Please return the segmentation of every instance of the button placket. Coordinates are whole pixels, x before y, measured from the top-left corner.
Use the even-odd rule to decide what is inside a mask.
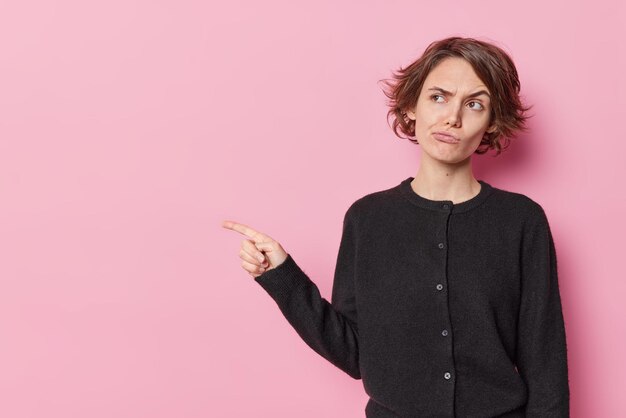
[[[437,247],[443,251],[444,259],[444,271],[447,271],[447,250],[448,246],[447,225],[451,214],[452,204],[448,203],[442,203],[440,207],[447,212],[444,217],[445,221],[445,226],[443,239],[439,242],[436,243]],[[447,316],[444,321],[445,325],[449,325],[450,318],[449,315],[449,310],[447,297],[447,293],[442,293],[442,303],[444,303],[446,308]],[[444,272],[441,283],[437,283],[436,286],[437,291],[441,292],[444,288],[444,284],[447,283],[447,277]],[[440,327],[440,334],[442,338],[446,338],[451,335],[448,327],[441,329]],[[444,371],[443,376],[445,380],[452,381],[452,371]],[[449,345],[453,343],[451,339],[443,343],[447,350],[451,350]],[[453,359],[445,361],[448,365],[454,367],[454,363]]]

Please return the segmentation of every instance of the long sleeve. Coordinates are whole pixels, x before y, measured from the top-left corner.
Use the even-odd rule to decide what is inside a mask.
[[[267,271],[255,279],[275,301],[285,317],[300,336],[313,350],[355,379],[360,379],[358,337],[354,288],[354,268],[355,238],[353,222],[348,209],[344,218],[342,236],[335,270],[331,302],[321,296],[318,288],[302,270],[290,254],[285,261],[273,269]]]
[[[565,328],[558,282],[556,251],[550,227],[544,211],[541,207],[537,215],[527,221],[521,252],[522,272],[521,299],[518,323],[516,366],[528,389],[528,400],[526,411],[526,418],[569,417],[569,392],[566,339]]]

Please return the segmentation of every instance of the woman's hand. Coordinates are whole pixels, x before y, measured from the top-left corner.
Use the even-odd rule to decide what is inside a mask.
[[[276,267],[286,260],[288,255],[281,245],[275,240],[266,234],[257,231],[243,224],[226,220],[221,223],[224,228],[233,230],[239,232],[249,238],[243,240],[239,255],[242,260],[242,267],[251,274],[255,278],[267,271]]]

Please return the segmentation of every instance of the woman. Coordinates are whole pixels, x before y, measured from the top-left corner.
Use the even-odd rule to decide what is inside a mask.
[[[471,157],[494,148],[499,155],[515,132],[525,129],[527,107],[520,102],[518,73],[510,57],[496,45],[470,38],[452,37],[432,43],[418,60],[396,73],[386,84],[394,133],[422,145],[421,160],[417,174],[386,190],[371,193],[355,201],[346,211],[330,303],[321,296],[317,287],[275,239],[244,225],[226,220],[222,225],[245,235],[240,254],[243,268],[270,294],[293,327],[311,348],[355,379],[361,379],[370,398],[365,408],[366,417],[569,417],[569,393],[566,339],[558,282],[555,247],[544,208],[525,195],[499,189],[473,176]]]

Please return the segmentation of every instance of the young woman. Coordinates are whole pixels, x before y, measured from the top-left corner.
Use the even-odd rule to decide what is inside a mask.
[[[390,188],[368,194],[354,202],[346,211],[330,302],[322,298],[317,287],[276,240],[245,225],[225,220],[223,226],[246,235],[240,253],[243,268],[271,295],[291,325],[312,349],[355,379],[361,379],[370,399],[365,407],[366,417],[569,417],[569,390],[565,328],[559,291],[555,247],[546,214],[539,204],[523,194],[500,189],[474,177],[470,157],[494,149],[498,155],[518,131],[524,130],[529,108],[522,105],[517,71],[511,58],[494,44],[472,38],[452,37],[431,43],[421,57],[386,82],[394,133],[422,145],[421,159],[417,174]]]

